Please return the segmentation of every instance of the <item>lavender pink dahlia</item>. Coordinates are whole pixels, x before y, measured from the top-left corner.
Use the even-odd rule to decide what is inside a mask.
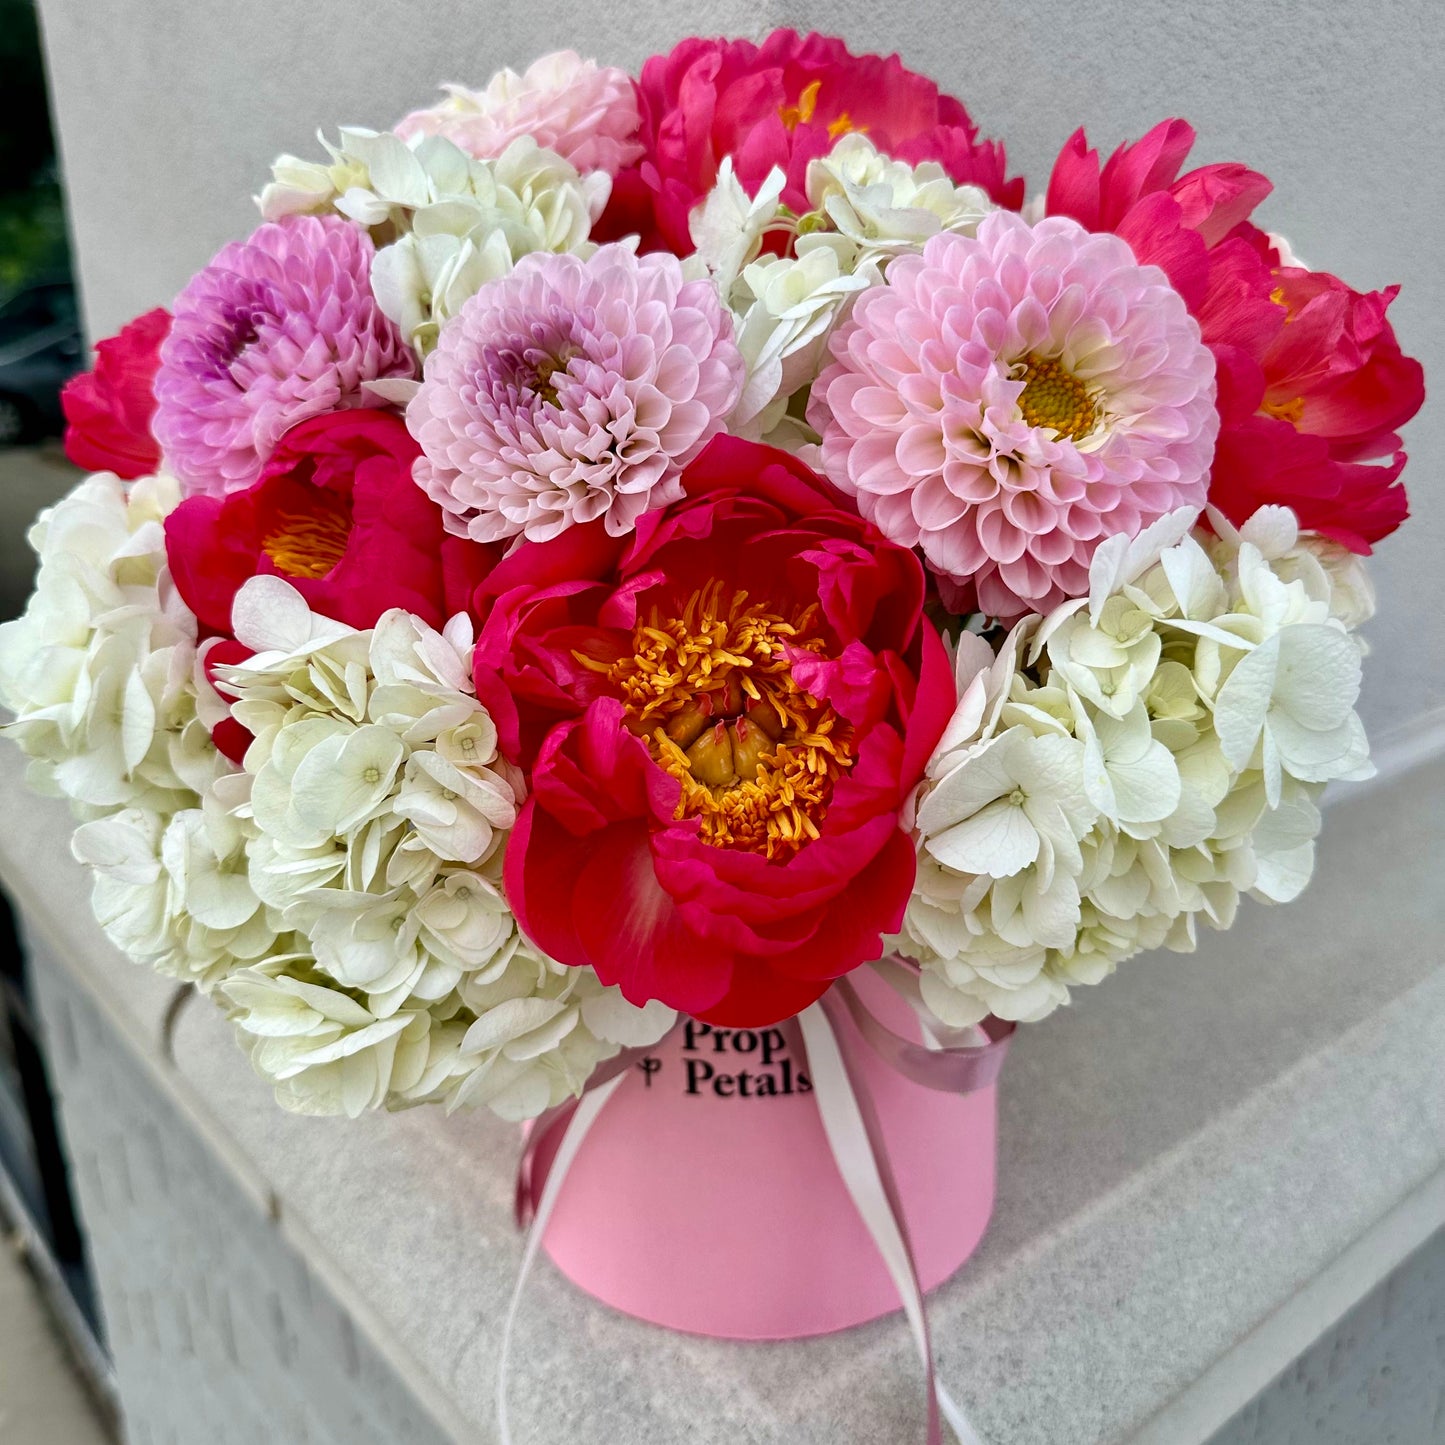
[[[628,246],[610,244],[588,259],[540,252],[525,256],[511,273],[484,286],[443,330],[406,417],[425,455],[416,462],[415,478],[444,510],[449,530],[489,543],[517,536],[544,542],[573,524],[602,520],[609,536],[631,532],[638,515],[681,497],[680,473],[718,431],[739,396],[745,368],[715,286],[709,280],[685,281],[680,261],[667,253],[637,257]]]
[[[374,249],[364,228],[338,217],[293,216],[261,226],[248,240],[227,245],[187,286],[176,301],[174,323],[161,352],[153,430],[186,492],[222,496],[252,484],[283,433],[301,420],[342,407],[369,404],[364,381],[414,374],[413,355],[396,326],[377,308],[368,276]]]
[[[1086,593],[1090,558],[1101,539],[1116,533],[1133,534],[1178,507],[1203,506],[1218,424],[1213,360],[1181,298],[1157,267],[1138,265],[1127,243],[1112,235],[1094,235],[1067,217],[1030,224],[1003,210],[986,217],[974,238],[941,233],[918,254],[893,260],[884,286],[865,292],[831,341],[834,360],[813,387],[809,420],[821,434],[824,469],[892,541],[920,548],[949,603],[1008,618]]]

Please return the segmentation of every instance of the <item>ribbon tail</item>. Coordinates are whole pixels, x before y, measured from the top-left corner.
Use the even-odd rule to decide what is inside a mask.
[[[531,1222],[525,1241],[522,1258],[505,1320],[499,1354],[496,1391],[497,1422],[500,1445],[512,1445],[509,1423],[507,1386],[510,1354],[514,1330],[526,1284],[563,1184],[587,1133],[624,1078],[626,1073],[618,1074],[585,1094],[572,1109],[556,1152],[536,1200]]]
[[[941,1420],[945,1418],[961,1445],[983,1445],[961,1409],[937,1383],[927,1314],[902,1205],[870,1093],[856,1064],[850,1062],[844,1033],[837,1027],[847,1015],[846,1006],[827,995],[798,1016],[809,1063],[815,1098],[833,1157],[844,1183],[895,1284],[924,1370],[928,1411],[927,1445],[943,1445]]]
[[[580,1106],[580,1099],[623,1076],[676,1031],[676,1024],[662,1038],[652,1045],[626,1047],[596,1068],[583,1086],[583,1094],[578,1098],[569,1098],[539,1115],[528,1133],[518,1165],[514,1198],[514,1212],[518,1228],[525,1230],[532,1221],[552,1167],[545,1146],[554,1132],[568,1124]]]

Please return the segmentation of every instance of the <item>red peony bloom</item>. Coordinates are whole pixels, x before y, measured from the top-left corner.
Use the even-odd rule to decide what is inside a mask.
[[[683,474],[684,500],[642,518],[633,538],[609,540],[596,525],[573,528],[553,542],[518,546],[489,576],[482,595],[495,598],[475,651],[477,691],[499,724],[504,751],[529,767],[533,784],[505,856],[508,897],[525,932],[555,959],[588,966],[638,1004],[654,998],[715,1023],[758,1026],[792,1015],[823,994],[832,979],[881,954],[881,936],[896,930],[912,886],[915,856],[898,816],[952,710],[953,688],[943,645],[922,615],[925,582],[919,561],[852,513],[828,484],[785,453],[721,436]]]
[[[243,661],[247,650],[230,637],[232,601],[242,584],[257,574],[283,575],[317,612],[360,629],[369,628],[387,609],[402,607],[437,628],[468,604],[495,557],[492,548],[445,533],[441,511],[412,480],[411,467],[420,450],[398,415],[367,407],[324,414],[300,423],[283,436],[255,484],[223,498],[193,494],[166,518],[167,560],[178,591],[208,633],[223,638],[207,652],[208,665]],[[212,733],[217,744],[231,758],[240,758],[250,737],[229,718]]]
[[[640,230],[644,249],[666,248],[684,256],[692,251],[688,214],[714,185],[720,160],[731,154],[739,181],[753,194],[775,164],[787,171],[783,202],[799,212],[808,208],[804,185],[808,161],[827,153],[842,133],[863,130],[880,150],[910,163],[938,161],[956,182],[982,186],[1001,204],[1017,209],[1023,198],[1023,179],[1006,180],[1003,146],[977,139],[977,129],[964,107],[929,80],[905,69],[898,57],[853,56],[839,39],[778,29],[758,45],[750,41],[690,38],[644,64],[638,89],[646,157],[618,175],[612,201],[594,237],[611,240]]]
[[[1139,142],[1121,147],[1102,167],[1080,130],[1071,138],[1055,165],[1047,193],[1047,212],[1070,215],[1092,229],[1113,231],[1128,241],[1140,260],[1160,266],[1187,303],[1216,359],[1222,424],[1211,472],[1210,501],[1237,524],[1265,504],[1289,505],[1304,526],[1361,553],[1397,527],[1409,513],[1404,491],[1397,481],[1406,459],[1395,430],[1417,412],[1425,397],[1420,364],[1404,356],[1384,314],[1399,288],[1361,295],[1328,273],[1286,266],[1268,237],[1248,220],[1253,209],[1270,191],[1268,179],[1237,164],[1213,165],[1177,176],[1195,137],[1187,122],[1162,122]],[[1388,464],[1367,464],[1394,453]]]
[[[170,330],[171,315],[159,307],[131,321],[117,335],[96,344],[96,369],[71,378],[61,390],[61,404],[67,423],[63,447],[73,464],[90,471],[109,471],[125,480],[153,474],[161,463],[161,451],[151,432],[151,421],[156,405],[153,387],[161,345]]]

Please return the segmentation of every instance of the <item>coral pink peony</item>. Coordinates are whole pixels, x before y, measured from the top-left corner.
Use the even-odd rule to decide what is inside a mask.
[[[639,85],[646,156],[637,167],[620,174],[612,203],[598,231],[612,238],[640,229],[646,249],[664,247],[684,256],[693,250],[688,222],[691,209],[712,189],[721,160],[731,154],[738,180],[753,195],[775,164],[786,170],[783,202],[799,212],[809,209],[805,189],[807,162],[828,152],[840,134],[862,130],[881,152],[912,163],[939,161],[957,183],[978,184],[1003,205],[1017,208],[1023,197],[1023,180],[1006,180],[1003,146],[977,139],[977,129],[964,107],[929,80],[905,69],[898,57],[854,56],[839,39],[778,29],[758,45],[750,41],[690,38],[644,64]]]
[[[1047,219],[1034,226],[1002,210],[984,218],[974,239],[946,233],[930,239],[921,255],[894,259],[884,286],[864,293],[831,342],[834,359],[813,388],[808,419],[822,435],[824,470],[888,537],[921,549],[952,603],[1004,617],[1044,610],[1087,591],[1089,562],[1099,541],[1112,534],[1132,535],[1176,507],[1203,506],[1217,422],[1213,361],[1181,299],[1157,268],[1140,266],[1122,240],[1091,235],[1070,219]]]
[[[128,481],[155,472],[161,461],[161,452],[150,427],[155,409],[154,381],[159,362],[159,350],[171,326],[171,315],[163,308],[157,308],[129,322],[116,336],[97,342],[95,370],[75,377],[65,384],[60,398],[67,425],[64,441],[65,453],[75,465],[90,471],[109,471]]]
[[[1399,476],[1405,461],[1396,432],[1424,403],[1423,373],[1418,363],[1403,355],[1385,314],[1398,289],[1359,294],[1330,274],[1284,265],[1277,250],[1248,217],[1271,188],[1265,177],[1236,164],[1211,165],[1177,175],[1195,139],[1191,126],[1174,119],[1162,123],[1137,143],[1120,147],[1103,166],[1081,132],[1072,137],[1055,165],[1046,197],[1048,213],[1071,216],[1093,230],[1111,230],[1129,242],[1139,260],[1161,266],[1185,298],[1219,364],[1222,424],[1211,476],[1210,501],[1238,524],[1264,504],[1291,506],[1303,526],[1365,553],[1409,514]]]
[[[364,228],[338,217],[294,216],[262,225],[247,241],[228,245],[187,286],[176,301],[174,326],[161,351],[154,432],[186,492],[220,495],[250,486],[283,433],[299,421],[340,407],[370,404],[363,382],[414,373],[413,355],[396,326],[382,314],[371,293],[369,274],[374,248]]]
[[[915,556],[885,540],[795,458],[752,443],[721,436],[684,473],[685,498],[643,518],[633,536],[620,543],[597,526],[571,529],[553,542],[521,545],[499,564],[481,591],[496,598],[474,655],[478,695],[497,721],[504,751],[531,768],[532,789],[511,839],[505,866],[508,897],[525,932],[554,959],[595,970],[637,1004],[655,998],[716,1023],[756,1026],[790,1016],[823,994],[832,979],[879,955],[883,936],[896,930],[911,889],[915,858],[899,814],[953,708],[953,685],[939,637],[922,615],[924,577]]]
[[[388,608],[403,607],[436,628],[469,604],[471,593],[496,559],[489,548],[445,535],[440,510],[416,487],[410,472],[419,451],[399,416],[382,410],[352,409],[311,418],[286,433],[251,488],[220,498],[196,495],[183,501],[166,519],[167,559],[181,597],[207,629],[228,633],[233,596],[244,582],[257,574],[284,576],[317,612],[357,628],[369,628]]]
[[[600,519],[614,537],[630,531],[641,514],[681,496],[680,471],[719,430],[741,391],[744,365],[716,289],[708,280],[685,281],[680,263],[668,254],[639,258],[624,245],[602,247],[589,259],[538,252],[524,257],[511,273],[483,287],[443,331],[406,416],[425,455],[416,468],[417,480],[447,513],[450,530],[489,542],[522,535],[533,541],[547,540],[571,525]]]
[[[499,72],[482,92],[448,84],[448,99],[408,115],[394,128],[400,136],[441,135],[477,159],[496,159],[517,137],[530,136],[540,145],[561,155],[583,174],[599,170],[610,175],[642,158],[643,147],[636,138],[640,119],[634,83],[624,71],[581,58],[575,52],[565,51],[538,58],[521,77],[509,68]]]

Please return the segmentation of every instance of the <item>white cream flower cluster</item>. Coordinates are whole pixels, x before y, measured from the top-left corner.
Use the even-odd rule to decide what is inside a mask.
[[[362,633],[311,613],[298,592],[279,577],[255,577],[237,594],[234,633],[255,655],[222,672],[236,718],[255,735],[239,772],[216,753],[208,729],[227,709],[206,678],[195,620],[172,587],[165,561],[163,520],[180,498],[170,477],[144,478],[128,486],[104,473],[88,478],[37,522],[30,535],[41,565],[26,615],[0,628],[0,700],[15,716],[3,729],[33,758],[29,779],[44,792],[65,796],[82,819],[72,851],[92,871],[95,915],[120,951],[210,995],[228,1010],[254,1063],[289,1109],[325,1114],[434,1101],[486,1105],[507,1119],[531,1117],[579,1090],[595,1066],[622,1046],[654,1043],[674,1022],[660,1004],[637,1009],[588,970],[557,965],[522,938],[501,890],[500,857],[521,800],[522,778],[497,755],[495,730],[470,681],[471,634],[463,617],[440,635],[401,610]]]
[[[1363,646],[1351,630],[1372,611],[1372,595],[1358,559],[1318,537],[1300,537],[1292,512],[1264,508],[1239,532],[1212,514],[1215,535],[1188,530],[1194,514],[1174,513],[1134,540],[1109,538],[1094,556],[1090,596],[1018,623],[996,653],[982,638],[965,633],[955,654],[960,701],[914,801],[919,876],[896,949],[921,964],[923,998],[943,1022],[960,1027],[992,1014],[1009,1020],[1035,1021],[1067,1001],[1071,985],[1098,983],[1126,958],[1149,947],[1192,950],[1198,926],[1229,927],[1242,892],[1271,903],[1296,898],[1311,876],[1321,793],[1328,780],[1369,777],[1368,745],[1356,712]]]
[[[335,211],[371,228],[378,248],[372,268],[372,288],[381,310],[396,323],[423,357],[433,348],[441,325],[487,282],[508,273],[520,256],[539,251],[590,254],[589,232],[610,195],[611,179],[604,171],[581,176],[570,162],[525,136],[513,140],[495,160],[476,160],[445,137],[418,135],[409,140],[360,128],[343,128],[336,146],[320,137],[332,159],[315,163],[284,154],[273,165],[273,178],[257,199],[263,215],[270,221],[289,214]]]
[[[506,1118],[528,1117],[578,1091],[595,1066],[624,1043],[652,1043],[673,1023],[664,1008],[635,1009],[587,970],[566,968],[542,956],[521,935],[501,890],[501,854],[522,798],[522,777],[497,754],[495,727],[471,687],[471,625],[460,616],[441,634],[399,609],[363,633],[311,613],[295,589],[277,577],[258,577],[242,586],[233,609],[235,635],[255,653],[244,663],[218,670],[235,719],[254,734],[240,773],[223,779],[214,791],[246,831],[247,888],[292,943],[219,982],[257,1069],[275,1082],[282,1104],[309,1113],[435,1101],[485,1103]]]
[[[801,420],[809,387],[827,359],[827,339],[860,292],[879,283],[891,257],[920,249],[930,236],[946,230],[971,235],[994,205],[980,188],[956,185],[936,162],[911,165],[880,153],[863,133],[850,133],[809,166],[806,183],[810,211],[795,217],[780,203],[784,174],[775,167],[754,197],[749,197],[733,171],[731,157],[723,160],[715,187],[693,212],[690,223],[697,255],[688,263],[697,273],[711,275],[735,318],[736,338],[747,365],[747,382],[728,425],[734,434],[792,447],[814,439]],[[763,242],[773,233],[790,237],[789,255],[762,255]]]
[[[112,474],[96,474],[41,514],[28,535],[40,565],[25,615],[0,627],[0,701],[14,716],[4,730],[33,760],[27,777],[38,792],[66,797],[86,819],[126,806],[167,813],[194,804],[220,767],[206,727],[197,717],[196,622],[171,585],[165,557],[163,519],[179,500],[178,484],[168,475],[144,479],[128,487]]]
[[[246,850],[250,830],[209,793],[198,805],[169,814],[132,806],[79,826],[72,840],[73,855],[93,871],[93,911],[111,941],[133,960],[209,993],[235,969],[258,961],[279,947],[289,947],[278,912],[266,906],[250,886]]]

